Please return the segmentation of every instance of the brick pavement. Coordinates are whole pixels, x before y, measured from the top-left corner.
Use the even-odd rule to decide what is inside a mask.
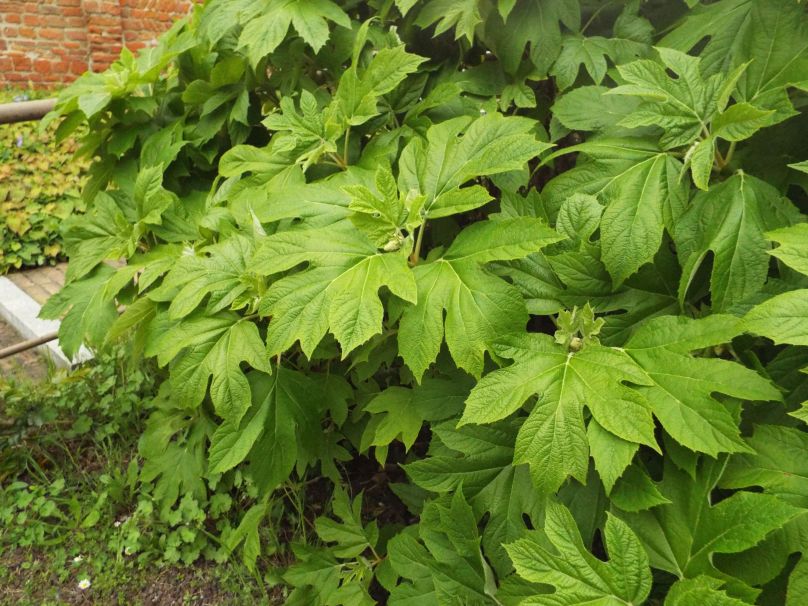
[[[38,303],[42,305],[46,302],[49,297],[59,291],[64,283],[67,263],[61,263],[54,266],[49,266],[25,270],[25,271],[12,273],[7,275],[9,279]]]

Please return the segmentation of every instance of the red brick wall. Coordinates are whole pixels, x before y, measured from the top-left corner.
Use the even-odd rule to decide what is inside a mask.
[[[52,87],[70,82],[86,70],[101,71],[116,59],[123,45],[135,50],[151,43],[178,17],[187,13],[194,0],[0,0],[0,86],[26,87],[30,81],[37,88]]]

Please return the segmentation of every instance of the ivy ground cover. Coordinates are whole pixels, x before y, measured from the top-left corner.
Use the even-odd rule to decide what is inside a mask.
[[[62,137],[87,124],[80,152],[93,160],[83,195],[89,212],[64,223],[69,283],[43,310],[47,317],[62,317],[61,344],[68,353],[128,337],[165,371],[161,394],[140,442],[143,481],[153,483],[155,507],[167,513],[193,506],[212,512],[222,491],[249,505],[239,523],[217,526],[223,545],[260,575],[269,547],[262,539],[274,498],[290,481],[333,482],[328,510],[311,522],[317,538],[293,546],[293,560],[266,577],[289,586],[289,604],[663,604],[674,605],[808,604],[808,503],[806,409],[808,354],[808,120],[808,13],[796,0],[647,1],[527,0],[305,0],[208,0],[137,58],[126,51],[107,72],[85,76],[62,94],[53,116]],[[373,486],[404,505],[397,515],[379,515],[361,492]]]
[[[51,264],[65,257],[59,231],[60,223],[74,213],[84,210],[84,204],[80,196],[82,175],[87,162],[76,162],[72,156],[78,147],[74,136],[58,144],[54,142],[55,129],[40,133],[36,122],[0,125],[0,274],[24,267]],[[44,91],[0,91],[0,104],[48,96]]]

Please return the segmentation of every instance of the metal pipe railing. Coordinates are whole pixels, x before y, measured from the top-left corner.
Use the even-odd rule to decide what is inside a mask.
[[[54,332],[49,334],[22,342],[6,348],[0,349],[0,360],[11,356],[45,344],[58,338],[58,333]]]
[[[0,104],[0,124],[5,124],[29,121],[40,120],[53,109],[56,103],[56,98],[48,99],[16,102]]]

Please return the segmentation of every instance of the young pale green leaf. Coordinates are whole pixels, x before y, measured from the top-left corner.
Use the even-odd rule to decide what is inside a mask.
[[[683,266],[678,298],[683,302],[697,271],[709,253],[713,252],[713,264],[710,286],[712,304],[714,311],[722,311],[752,295],[762,287],[768,272],[770,244],[765,237],[764,232],[793,223],[798,215],[793,205],[772,186],[750,175],[739,173],[695,197],[690,207],[678,223],[674,236]]]
[[[491,341],[502,335],[521,331],[528,317],[520,295],[516,289],[484,268],[486,263],[523,257],[563,238],[540,220],[525,217],[475,223],[462,231],[442,257],[416,266],[413,271],[417,285],[418,296],[416,304],[405,309],[401,319],[398,340],[401,356],[418,380],[436,358],[445,335],[447,346],[457,365],[475,375],[482,372],[484,355]]]
[[[390,92],[408,76],[416,71],[425,58],[406,52],[403,46],[382,49],[375,54],[369,64],[361,71],[355,66],[343,73],[334,97],[332,109],[335,119],[346,126],[357,126],[365,123],[379,113],[377,105],[380,97]]]
[[[696,186],[703,191],[707,191],[715,160],[716,144],[714,137],[709,137],[699,141],[689,149],[686,158],[689,162],[693,181]]]
[[[337,151],[336,140],[338,133],[327,133],[326,117],[313,94],[304,89],[300,95],[300,112],[291,97],[283,97],[280,102],[280,112],[272,113],[263,120],[263,124],[271,131],[277,131],[266,151],[270,153],[270,163],[279,169],[288,166],[290,157],[293,162],[302,165],[304,170],[320,161],[323,156]]]
[[[248,268],[254,249],[254,243],[248,238],[236,235],[221,242],[207,247],[201,251],[202,255],[185,255],[180,258],[162,282],[161,288],[171,292],[171,303],[169,307],[169,315],[173,320],[187,316],[208,296],[206,310],[213,315],[221,310],[243,306],[249,297],[248,293],[254,285]],[[257,297],[253,291],[252,298]]]
[[[65,227],[65,245],[71,260],[66,277],[68,281],[79,279],[86,275],[101,262],[108,259],[117,259],[131,255],[134,251],[135,243],[134,229],[112,196],[102,192],[96,196],[92,214],[84,217],[79,221],[69,222]]]
[[[626,524],[611,514],[606,522],[604,535],[609,561],[605,562],[597,558],[586,549],[573,516],[563,505],[554,504],[547,507],[543,532],[534,531],[506,547],[519,576],[529,581],[554,585],[555,593],[528,598],[521,603],[534,605],[613,604],[642,604],[650,593],[652,581],[648,558],[641,542]]]
[[[651,126],[661,127],[664,131],[659,141],[665,150],[690,145],[702,134],[707,132],[707,127],[718,108],[719,93],[722,77],[717,75],[706,79],[700,73],[699,59],[671,49],[657,48],[662,63],[650,60],[640,60],[617,67],[620,75],[626,83],[611,90],[609,94],[636,96],[646,101],[622,120],[621,125],[632,128]]]
[[[520,430],[516,442],[514,463],[529,463],[537,487],[552,493],[570,475],[583,481],[587,471],[588,447],[582,411],[585,405],[603,428],[624,440],[657,448],[649,405],[639,393],[629,388],[626,384],[651,385],[650,380],[642,369],[623,351],[594,344],[585,345],[580,351],[573,352],[555,343],[547,335],[523,335],[497,344],[494,349],[499,356],[516,360],[514,364],[486,375],[471,392],[460,423],[488,423],[504,418],[514,412],[534,394],[541,395]]]
[[[342,222],[329,228],[294,230],[266,237],[260,241],[253,262],[253,270],[262,275],[272,275],[292,269],[302,263],[310,263],[304,271],[291,274],[273,283],[261,300],[259,311],[263,315],[272,317],[267,334],[267,345],[270,355],[282,353],[298,340],[308,357],[329,329],[340,342],[344,356],[382,330],[384,310],[378,291],[383,285],[401,299],[415,303],[417,295],[416,281],[407,263],[407,251],[382,252],[349,223]]]
[[[432,126],[427,132],[426,141],[416,137],[404,148],[399,161],[399,190],[404,194],[415,192],[425,196],[424,219],[436,218],[474,209],[488,202],[492,198],[481,186],[459,189],[464,183],[481,176],[488,176],[521,169],[527,162],[552,146],[533,137],[535,122],[519,117],[504,117],[500,114],[489,114],[472,121],[469,117],[455,118]]]

